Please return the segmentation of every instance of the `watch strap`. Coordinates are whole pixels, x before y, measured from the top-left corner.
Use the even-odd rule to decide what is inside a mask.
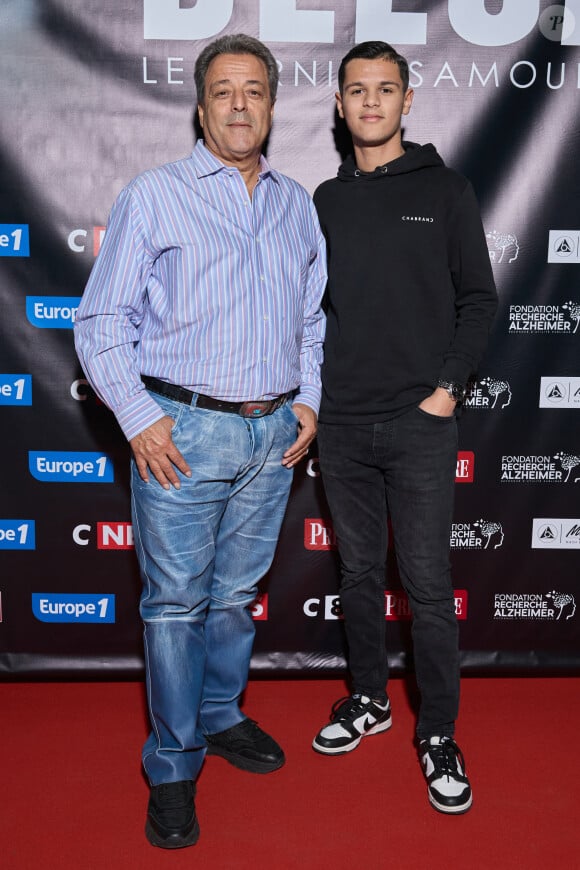
[[[465,393],[465,389],[462,385],[455,382],[439,379],[437,386],[446,390],[450,398],[456,402],[460,402],[463,400]]]

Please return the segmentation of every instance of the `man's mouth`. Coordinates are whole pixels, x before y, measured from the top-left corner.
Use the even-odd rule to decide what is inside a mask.
[[[249,119],[242,117],[237,117],[228,122],[227,121],[227,126],[252,127],[253,123]]]

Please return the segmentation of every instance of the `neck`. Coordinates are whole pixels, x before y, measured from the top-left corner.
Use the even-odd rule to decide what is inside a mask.
[[[246,166],[237,165],[237,167],[240,172],[248,190],[250,198],[257,183],[260,170],[260,157],[250,165]]]
[[[210,142],[204,139],[204,145],[208,151],[212,153],[224,165],[238,169],[243,178],[251,197],[252,192],[256,185],[261,167],[261,151],[251,153],[236,159],[235,155],[228,159],[224,155],[214,148]]]
[[[392,161],[402,156],[405,152],[400,139],[397,141],[391,141],[375,146],[365,146],[354,143],[354,153],[357,166],[362,172],[373,172],[376,168]]]

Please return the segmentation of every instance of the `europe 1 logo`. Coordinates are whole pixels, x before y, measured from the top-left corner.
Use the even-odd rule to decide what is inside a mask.
[[[29,234],[29,226],[26,224],[0,224],[0,257],[30,257]]]
[[[32,608],[35,618],[41,622],[60,623],[85,623],[108,624],[115,622],[115,594],[36,593],[32,593]]]

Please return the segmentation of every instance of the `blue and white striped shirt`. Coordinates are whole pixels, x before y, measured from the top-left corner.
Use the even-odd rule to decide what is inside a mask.
[[[220,399],[236,401],[269,398],[297,389],[295,399],[318,411],[320,396],[320,370],[325,321],[320,305],[326,282],[326,259],[324,242],[311,198],[298,183],[271,169],[264,158],[251,199],[239,170],[223,164],[199,141],[190,157],[140,174],[121,192],[112,209],[105,237],[78,309],[75,326],[75,347],[89,382],[114,414],[129,440],[163,416],[163,411],[143,386],[140,374],[150,375]]]

